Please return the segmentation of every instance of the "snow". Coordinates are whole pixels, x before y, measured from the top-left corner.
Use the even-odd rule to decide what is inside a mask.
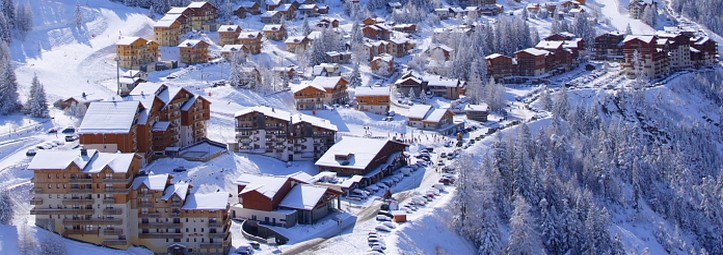
[[[81,156],[79,151],[48,151],[42,150],[37,152],[36,156],[31,161],[27,168],[30,170],[56,170],[65,169],[72,163],[76,164],[80,169],[84,169],[93,158],[93,156],[98,152],[95,150],[88,150],[88,156]]]
[[[126,173],[130,169],[132,162],[136,155],[132,153],[106,153],[88,150],[89,155],[94,155],[92,159],[88,164],[83,170],[83,172],[88,173],[98,173],[107,167],[114,173]]]
[[[190,187],[190,183],[184,182],[181,182],[173,184],[166,188],[161,199],[165,201],[167,201],[171,199],[174,194],[177,195],[181,200],[185,199]]]
[[[125,36],[116,43],[118,45],[130,45],[139,40],[145,40],[145,39],[135,36]]]
[[[625,43],[632,40],[640,40],[646,43],[651,43],[653,40],[654,36],[652,35],[626,35],[623,41],[623,43]]]
[[[79,128],[77,133],[84,134],[118,134],[130,132],[132,126],[134,122],[140,103],[135,101],[102,101],[91,103]]]
[[[548,50],[552,50],[561,48],[564,43],[563,41],[544,41],[544,40],[537,43],[538,44],[534,47],[536,48]]]
[[[468,104],[465,108],[466,111],[478,111],[487,112],[489,108],[488,109],[488,105],[484,103],[479,103],[481,104]]]
[[[139,176],[135,178],[132,187],[135,190],[139,189],[141,184],[146,185],[144,186],[151,190],[164,191],[170,174],[150,174],[145,176]]]
[[[310,83],[324,88],[327,89],[333,89],[340,83],[343,78],[341,77],[332,77],[316,76]]]
[[[228,208],[229,202],[230,194],[226,192],[217,192],[213,193],[205,193],[207,194],[193,193],[187,197],[182,209],[187,210],[220,210]]]
[[[296,93],[309,87],[311,87],[320,91],[324,91],[325,93],[325,89],[321,87],[314,84],[308,83],[306,84],[298,85],[291,88],[291,92],[294,93]]]
[[[344,137],[325,152],[320,159],[315,162],[317,166],[333,167],[355,169],[366,169],[374,158],[379,154],[381,150],[389,141],[385,139],[375,139],[351,137]],[[348,164],[344,164],[335,158],[338,155],[348,155],[352,153],[352,157],[348,160]],[[358,146],[362,144],[365,146]]]
[[[355,88],[355,96],[389,96],[390,91],[390,87],[359,87]]]
[[[448,109],[435,109],[423,120],[427,121],[437,123],[441,121],[444,116],[448,111]]]
[[[540,56],[545,55],[550,53],[550,52],[546,50],[531,48],[527,48],[529,49],[525,49],[517,52],[525,52],[534,56]]]
[[[310,210],[314,209],[328,189],[328,187],[308,184],[298,184],[293,187],[280,203],[279,206],[283,207],[296,209],[303,210]]]
[[[159,121],[155,123],[152,128],[152,132],[160,132],[168,130],[168,127],[169,129],[171,123],[167,121]]]
[[[193,48],[202,43],[202,42],[206,44],[205,41],[196,39],[189,39],[185,40],[178,45],[179,48]]]
[[[273,199],[287,181],[289,179],[286,177],[271,176],[248,174],[243,174],[236,180],[237,184],[241,185],[245,185],[244,189],[239,194],[244,194],[252,191],[256,191],[261,194],[271,199]]]
[[[425,117],[432,108],[432,106],[428,105],[417,104],[412,106],[409,110],[407,114],[407,118],[422,119],[426,118]]]
[[[229,32],[236,31],[242,28],[238,25],[220,25],[217,31],[220,32]]]
[[[234,114],[234,117],[236,117],[248,114],[252,112],[257,112],[262,114],[268,117],[275,118],[281,120],[287,121],[291,120],[291,124],[296,124],[301,122],[305,122],[310,124],[314,126],[324,128],[330,130],[337,131],[337,127],[333,124],[327,120],[308,115],[302,114],[293,114],[289,112],[277,109],[264,106],[256,106],[252,107],[249,107],[243,110],[239,111]]]

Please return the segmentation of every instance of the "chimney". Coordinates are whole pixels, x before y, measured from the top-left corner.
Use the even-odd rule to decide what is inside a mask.
[[[83,147],[81,147],[80,150],[81,156],[88,156],[87,149]]]

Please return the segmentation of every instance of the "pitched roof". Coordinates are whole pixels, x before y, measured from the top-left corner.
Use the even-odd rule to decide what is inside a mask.
[[[222,210],[227,208],[229,204],[229,199],[230,195],[226,192],[216,192],[212,193],[208,193],[204,194],[194,193],[191,194],[187,197],[182,209],[187,210]]]
[[[177,47],[182,48],[191,48],[196,47],[196,46],[205,44],[208,45],[205,41],[197,39],[187,39],[180,43]]]
[[[331,130],[337,131],[337,127],[329,121],[324,119],[304,114],[299,113],[295,114],[290,113],[290,112],[265,106],[256,106],[252,107],[249,107],[235,113],[234,117],[245,115],[254,112],[260,113],[265,116],[291,122],[292,125],[304,122],[308,123],[314,126]]]
[[[563,41],[547,41],[543,40],[536,44],[535,48],[548,50],[549,49],[558,49],[562,47],[564,43]]]
[[[262,175],[257,175],[244,173],[237,179],[237,184],[245,186],[243,190],[239,193],[244,194],[253,191],[255,191],[265,196],[270,199],[273,199],[287,181],[287,177],[270,176]]]
[[[242,28],[238,25],[222,25],[218,27],[218,32],[231,32],[236,31],[241,29]]]
[[[140,37],[134,36],[124,36],[115,44],[118,45],[130,45],[134,43],[139,40],[141,40],[148,41],[145,39]]]
[[[178,195],[180,199],[185,200],[188,192],[190,188],[190,183],[186,182],[180,182],[168,186],[165,190],[162,197],[161,198],[162,200],[167,201],[171,199],[174,194]]]
[[[79,128],[77,133],[84,134],[120,134],[130,132],[135,120],[136,114],[140,108],[140,102],[134,101],[100,101],[98,102],[92,102],[88,108]]]
[[[357,87],[355,90],[355,95],[358,96],[389,96],[390,94],[390,88],[388,87]]]
[[[448,109],[444,109],[438,108],[439,109],[435,109],[428,114],[424,120],[425,121],[430,122],[434,122],[436,123],[441,121],[445,114],[449,111]]]
[[[80,150],[60,151],[50,151],[40,150],[33,158],[27,167],[30,170],[57,170],[66,169],[72,162],[76,165],[85,173],[98,173],[107,167],[115,173],[126,173],[130,167],[135,156],[133,153],[103,153],[96,150],[88,150],[85,156],[81,155]]]
[[[425,117],[432,108],[433,107],[429,105],[418,104],[411,106],[407,114],[407,118],[424,119]]]
[[[530,48],[529,48],[515,52],[516,54],[519,53],[524,52],[534,56],[543,56],[549,54],[550,52],[546,50],[540,49]]]
[[[246,31],[248,32],[243,32],[237,37],[240,39],[244,39],[248,38],[253,39],[258,38],[263,35],[262,34],[262,33],[258,31]]]
[[[166,187],[166,184],[171,175],[168,174],[150,174],[152,175],[140,176],[136,177],[131,187],[135,190],[139,189],[141,184],[144,184],[148,189],[158,191],[164,191]]]
[[[467,111],[482,111],[486,112],[489,109],[487,104],[483,103],[478,103],[480,104],[468,104],[464,109]]]
[[[384,139],[377,139],[353,137],[343,137],[340,141],[335,144],[324,153],[319,160],[316,161],[315,165],[320,166],[345,168],[354,169],[366,169],[372,161],[381,151],[384,146],[392,141]],[[353,154],[349,160],[343,162],[336,159],[336,155],[343,155]]]
[[[640,40],[646,43],[652,43],[655,36],[651,35],[626,35],[624,39],[623,38],[623,43],[625,43],[632,40]]]
[[[385,53],[382,54],[373,58],[372,62],[379,60],[385,62],[393,62],[394,58],[392,55]]]
[[[319,202],[328,189],[328,187],[308,184],[298,184],[293,187],[286,195],[282,201],[280,202],[279,206],[288,208],[304,210],[312,210]]]
[[[312,84],[322,87],[326,89],[334,89],[340,82],[341,84],[342,80],[346,81],[341,77],[329,77],[317,76],[311,81],[311,85]]]

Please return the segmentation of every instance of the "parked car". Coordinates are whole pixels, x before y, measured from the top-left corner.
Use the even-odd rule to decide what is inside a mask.
[[[447,156],[447,154],[443,152],[443,153],[440,154],[441,159],[442,158],[446,158]]]
[[[241,247],[237,248],[235,252],[236,254],[249,255],[253,254],[253,250],[251,246],[239,246]]]
[[[175,168],[174,167],[173,172],[184,172],[188,170],[183,166],[180,166]]]
[[[62,133],[66,134],[75,133],[76,131],[77,130],[73,127],[67,127],[61,131]]]
[[[388,227],[383,225],[379,225],[375,227],[375,230],[383,232],[389,232],[392,230]]]
[[[248,243],[250,244],[249,245],[255,249],[260,249],[260,243],[253,241]]]
[[[394,118],[390,116],[387,116],[383,118],[383,121],[387,121],[389,122],[394,121]]]
[[[26,156],[27,156],[31,157],[36,155],[37,153],[38,152],[34,149],[28,149],[30,150],[26,151]]]
[[[68,142],[72,142],[78,139],[79,138],[75,135],[69,135],[65,136],[65,141]]]

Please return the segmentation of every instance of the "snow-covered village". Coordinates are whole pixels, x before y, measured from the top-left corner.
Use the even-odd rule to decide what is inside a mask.
[[[723,67],[720,60],[723,29],[723,0],[66,0],[0,0],[0,255],[79,255],[373,254],[521,254],[723,254]]]

